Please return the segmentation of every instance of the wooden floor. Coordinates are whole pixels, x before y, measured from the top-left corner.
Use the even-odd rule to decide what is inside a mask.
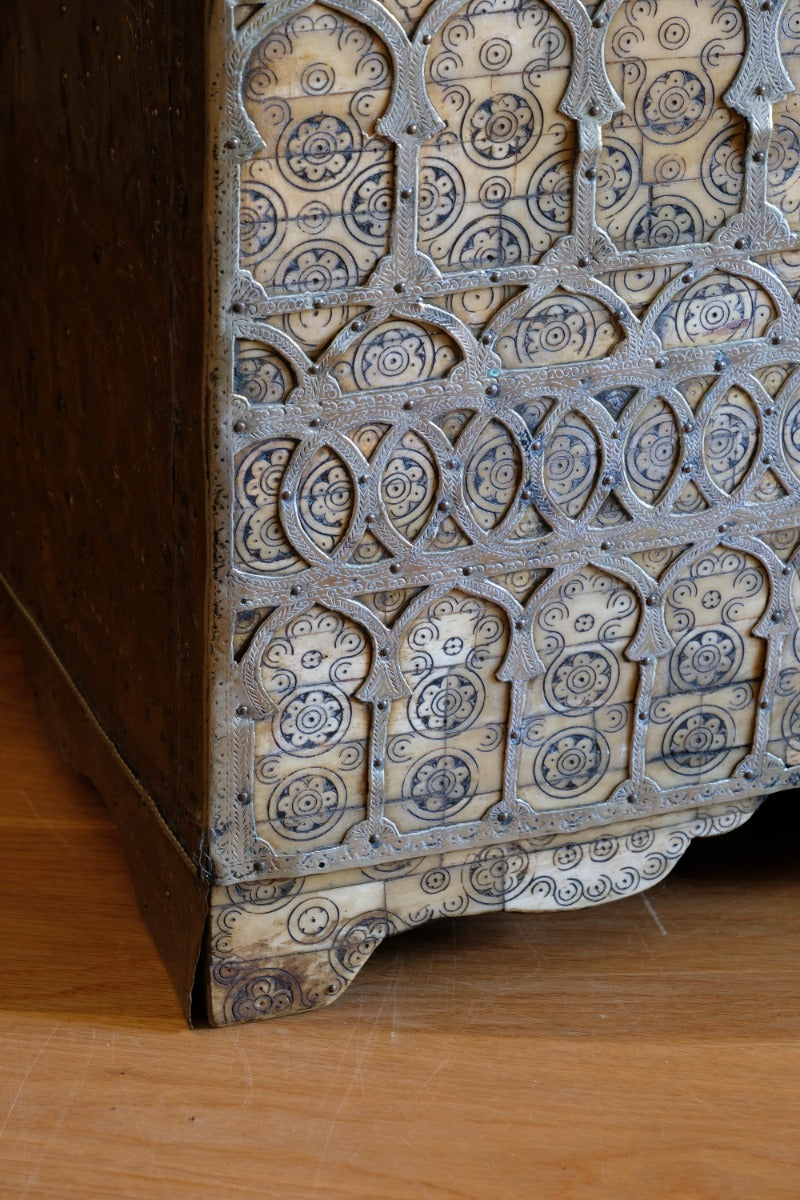
[[[775,798],[740,832],[694,845],[669,880],[646,895],[589,911],[540,916],[493,916],[440,922],[384,944],[340,1002],[325,1010],[276,1022],[217,1031],[185,1029],[171,986],[137,911],[116,833],[96,792],[64,766],[45,741],[11,635],[0,636],[0,826],[2,853],[0,925],[0,1197],[96,1200],[220,1197],[229,1200],[384,1198],[687,1198],[800,1198],[800,796]]]

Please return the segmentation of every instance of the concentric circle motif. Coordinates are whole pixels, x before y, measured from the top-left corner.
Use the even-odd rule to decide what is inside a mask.
[[[290,1012],[300,1004],[302,996],[301,986],[295,976],[288,972],[275,968],[265,971],[260,971],[242,980],[230,993],[226,1003],[226,1010],[233,1023],[282,1015]]]
[[[333,68],[328,64],[321,62],[315,62],[306,67],[302,72],[300,80],[303,91],[310,95],[320,95],[329,93],[333,88],[335,81],[335,73]]]
[[[234,392],[246,397],[251,404],[280,403],[291,389],[293,380],[288,369],[282,361],[267,348],[255,343],[246,344],[239,343],[234,364]]]
[[[361,134],[357,124],[338,115],[320,113],[306,118],[284,130],[278,142],[277,161],[279,168],[290,183],[303,189],[322,190],[335,186],[347,178],[357,163],[361,145]]]
[[[727,127],[718,134],[710,143],[704,155],[701,176],[705,189],[716,199],[729,206],[738,201],[742,193],[745,170],[745,136],[743,127],[740,125],[734,128]],[[771,142],[770,163],[772,162],[772,144]]]
[[[736,733],[733,720],[723,709],[706,704],[692,709],[678,717],[670,726],[664,737],[664,758],[670,769],[680,774],[693,777],[707,773],[722,763],[728,753],[736,744]]]
[[[783,424],[783,446],[790,465],[795,474],[800,476],[800,396],[790,407]]]
[[[505,846],[486,846],[464,867],[463,880],[466,892],[480,904],[495,905],[511,898],[522,891],[527,881],[529,869],[529,858],[525,851],[516,844],[512,843]]]
[[[330,292],[344,289],[357,283],[360,277],[359,269],[351,253],[344,247],[331,241],[316,241],[293,249],[283,258],[276,271],[276,284],[290,291]]]
[[[345,224],[349,232],[356,240],[381,250],[387,245],[393,198],[393,178],[391,169],[386,163],[371,166],[357,174],[346,190],[343,208]]]
[[[533,771],[535,784],[547,795],[568,803],[592,788],[603,776],[609,763],[610,753],[606,739],[598,732],[589,728],[576,728],[565,732],[556,733],[547,739],[537,754]]]
[[[759,428],[756,412],[746,396],[734,390],[714,407],[708,422],[703,445],[705,461],[710,475],[719,488],[730,493],[741,483],[747,473],[757,449]]]
[[[411,322],[393,321],[380,326],[358,343],[353,363],[353,374],[357,389],[366,390],[388,387],[406,386],[425,381],[435,373],[436,349],[431,333],[424,327]]]
[[[302,564],[290,547],[277,514],[278,494],[281,482],[296,445],[292,439],[271,439],[259,445],[242,461],[237,470],[236,481],[237,500],[243,511],[236,530],[236,549],[240,559],[253,569],[273,573],[290,573],[301,568]]]
[[[301,208],[297,214],[297,226],[305,234],[313,238],[317,237],[327,229],[333,219],[333,213],[327,204],[321,199],[316,199],[310,201]]]
[[[638,187],[640,174],[640,165],[631,147],[625,143],[609,137],[605,140],[599,160],[596,187],[596,202],[598,210],[603,218],[623,207],[628,203]]]
[[[564,362],[576,362],[601,356],[609,351],[616,339],[616,327],[608,310],[597,302],[573,295],[548,297],[536,303],[519,323],[515,337],[515,348],[520,364],[535,366]]]
[[[658,38],[662,47],[670,52],[679,49],[688,41],[690,35],[690,26],[688,21],[681,17],[673,16],[664,21],[658,28]]]
[[[800,751],[800,694],[791,703],[784,712],[781,728],[784,739],[795,752]]]
[[[714,97],[714,90],[711,81],[703,72],[702,76],[695,72],[701,69],[694,63],[695,71],[677,68],[664,72],[649,84],[638,102],[640,122],[643,134],[655,142],[678,143],[692,136],[709,117]]]
[[[564,418],[547,443],[543,461],[544,484],[553,502],[569,517],[573,519],[580,515],[590,496],[599,468],[599,451],[594,433],[582,416],[577,413],[570,413]]]
[[[572,714],[588,713],[606,703],[614,693],[619,679],[619,668],[616,658],[599,645],[590,648],[565,650],[548,669],[544,682],[545,694],[549,704],[555,711]]]
[[[680,452],[680,441],[671,409],[661,400],[651,401],[634,423],[625,450],[625,468],[632,489],[645,503],[652,504],[656,502],[673,475]]]
[[[788,193],[796,182],[800,166],[800,123],[783,114],[780,122],[774,126],[770,138],[768,161],[768,184],[770,191],[782,197],[784,192]],[[789,207],[792,211],[797,208],[800,201],[796,197]]]
[[[772,304],[766,293],[743,280],[717,273],[702,280],[688,288],[660,313],[656,321],[656,329],[665,348],[686,345],[701,345],[761,336],[773,314]]]
[[[346,806],[346,791],[342,782],[332,772],[318,768],[293,773],[275,788],[269,800],[268,813],[270,822],[283,836],[298,840],[313,839],[330,832],[342,817]]]
[[[735,679],[742,665],[744,653],[744,643],[737,630],[729,626],[714,626],[701,628],[686,634],[677,645],[670,658],[670,673],[674,683],[681,689],[702,691],[723,686]]]
[[[464,203],[464,183],[457,169],[443,159],[428,157],[421,162],[419,174],[418,210],[419,227],[423,235],[431,236],[445,231],[460,214]]]
[[[250,268],[276,251],[283,241],[287,226],[285,208],[281,199],[272,187],[254,181],[242,183],[239,220],[240,256],[242,264]]]
[[[631,222],[626,237],[626,245],[638,250],[697,243],[703,241],[704,227],[703,218],[698,208],[685,198],[673,196],[660,196],[657,200],[651,201],[636,213]]]
[[[389,458],[381,482],[381,494],[388,519],[396,531],[409,541],[413,541],[424,528],[431,514],[435,497],[437,480],[434,462],[425,444],[409,430]]]
[[[331,899],[323,896],[313,896],[301,901],[289,915],[287,926],[290,936],[297,942],[303,944],[313,944],[328,939],[336,928],[339,918],[339,909]]]
[[[480,48],[479,55],[481,66],[488,71],[500,70],[506,66],[511,59],[512,51],[511,43],[507,39],[498,37],[487,40]]]
[[[441,867],[434,867],[427,871],[422,877],[420,881],[420,888],[427,894],[437,894],[445,890],[449,887],[451,880],[450,872],[447,868]]]
[[[325,554],[330,554],[341,540],[349,524],[354,504],[354,486],[349,471],[340,458],[327,447],[312,458],[308,468],[303,474],[299,489],[298,514],[303,529],[313,544]]]
[[[433,670],[417,685],[408,703],[408,716],[410,724],[415,731],[428,738],[441,739],[468,729],[476,720],[484,704],[485,694],[483,684],[479,676],[465,667]]]
[[[501,168],[512,166],[527,156],[535,146],[541,127],[541,113],[533,97],[526,98],[512,93],[498,93],[471,107],[464,120],[462,131],[464,147],[468,155],[480,165]]]
[[[521,265],[531,261],[531,247],[527,232],[521,224],[510,217],[496,215],[477,218],[463,227],[450,252],[449,259],[451,265],[467,269],[486,269]]]
[[[515,441],[504,426],[496,422],[490,422],[466,466],[464,474],[466,497],[469,508],[477,524],[486,531],[494,529],[502,520],[508,511],[520,480],[521,472],[521,456]]]
[[[351,707],[347,696],[332,684],[326,684],[294,691],[279,710],[275,724],[275,739],[279,746],[288,753],[306,756],[315,754],[338,743],[346,733],[351,720]]]
[[[439,820],[452,817],[467,805],[477,791],[479,772],[475,760],[463,750],[450,753],[442,753],[438,751],[428,755],[416,764],[406,777],[403,784],[403,796],[408,810],[424,821]]]
[[[684,179],[686,174],[686,160],[681,156],[668,152],[660,157],[653,166],[654,181],[661,184],[673,184]]]
[[[396,931],[394,921],[385,913],[378,912],[368,914],[341,931],[337,936],[331,957],[338,968],[345,976],[350,976],[359,970],[382,941]]]
[[[500,176],[491,176],[482,182],[479,191],[479,200],[485,206],[492,209],[498,209],[503,207],[511,196],[511,184],[507,178]]]
[[[572,209],[572,197],[574,162],[573,154],[568,151],[560,151],[551,155],[534,171],[526,190],[528,208],[535,221],[544,228],[554,233],[561,232],[568,227]]]

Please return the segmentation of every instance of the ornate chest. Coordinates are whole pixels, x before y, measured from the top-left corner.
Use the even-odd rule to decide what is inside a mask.
[[[384,937],[441,915],[553,908],[618,898],[661,879],[692,839],[738,825],[769,791],[800,780],[800,3],[676,0],[583,5],[578,0],[336,0],[335,3],[213,3],[207,31],[200,14],[169,18],[172,37],[161,52],[146,24],[136,34],[139,73],[103,85],[125,96],[145,79],[141,137],[133,148],[155,191],[125,186],[103,161],[100,133],[85,165],[73,147],[67,166],[104,186],[115,202],[97,237],[159,346],[158,371],[126,341],[126,375],[113,405],[101,365],[114,356],[99,314],[122,303],[104,286],[83,288],[93,333],[103,332],[96,370],[61,348],[40,391],[16,354],[22,403],[47,408],[50,443],[36,466],[17,467],[51,554],[44,564],[89,583],[94,566],[75,558],[75,530],[90,527],[91,498],[122,496],[125,536],[134,540],[128,570],[104,537],[83,536],[107,557],[94,615],[90,592],[57,618],[58,589],[38,597],[36,568],[11,540],[9,584],[94,733],[64,723],[64,698],[52,724],[69,730],[73,746],[110,741],[137,799],[119,805],[142,891],[185,992],[205,929],[201,978],[215,1024],[324,1004],[343,990]],[[83,492],[69,549],[56,545],[47,503],[30,500],[47,462],[79,479],[88,452],[74,431],[100,421],[105,483]],[[133,659],[128,700],[101,678],[99,643],[119,642],[110,614],[122,600],[120,662]],[[148,844],[158,844],[181,901],[161,896]],[[27,272],[57,308],[63,302],[49,262]],[[69,635],[79,625],[95,648],[93,669]],[[112,767],[86,767],[109,793]],[[149,471],[162,499],[136,494]],[[75,17],[76,48],[92,22]],[[99,30],[105,54],[121,34]]]

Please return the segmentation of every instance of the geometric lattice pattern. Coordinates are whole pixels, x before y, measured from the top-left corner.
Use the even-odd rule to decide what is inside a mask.
[[[747,797],[800,780],[800,600],[795,559],[800,536],[800,0],[778,6],[733,0],[588,5],[572,0],[441,0],[437,4],[340,0],[335,4],[232,4],[221,44],[217,235],[220,272],[218,547],[215,869],[221,882],[306,875],[575,831]]]

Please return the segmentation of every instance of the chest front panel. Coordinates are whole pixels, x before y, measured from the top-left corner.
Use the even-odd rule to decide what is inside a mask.
[[[217,546],[214,859],[220,881],[312,874],[583,830],[749,797],[800,778],[800,668],[795,550],[800,539],[800,112],[800,8],[717,0],[590,5],[564,0],[441,0],[433,5],[343,0],[336,4],[233,5],[219,49],[222,105],[214,180],[220,277],[215,445]]]

